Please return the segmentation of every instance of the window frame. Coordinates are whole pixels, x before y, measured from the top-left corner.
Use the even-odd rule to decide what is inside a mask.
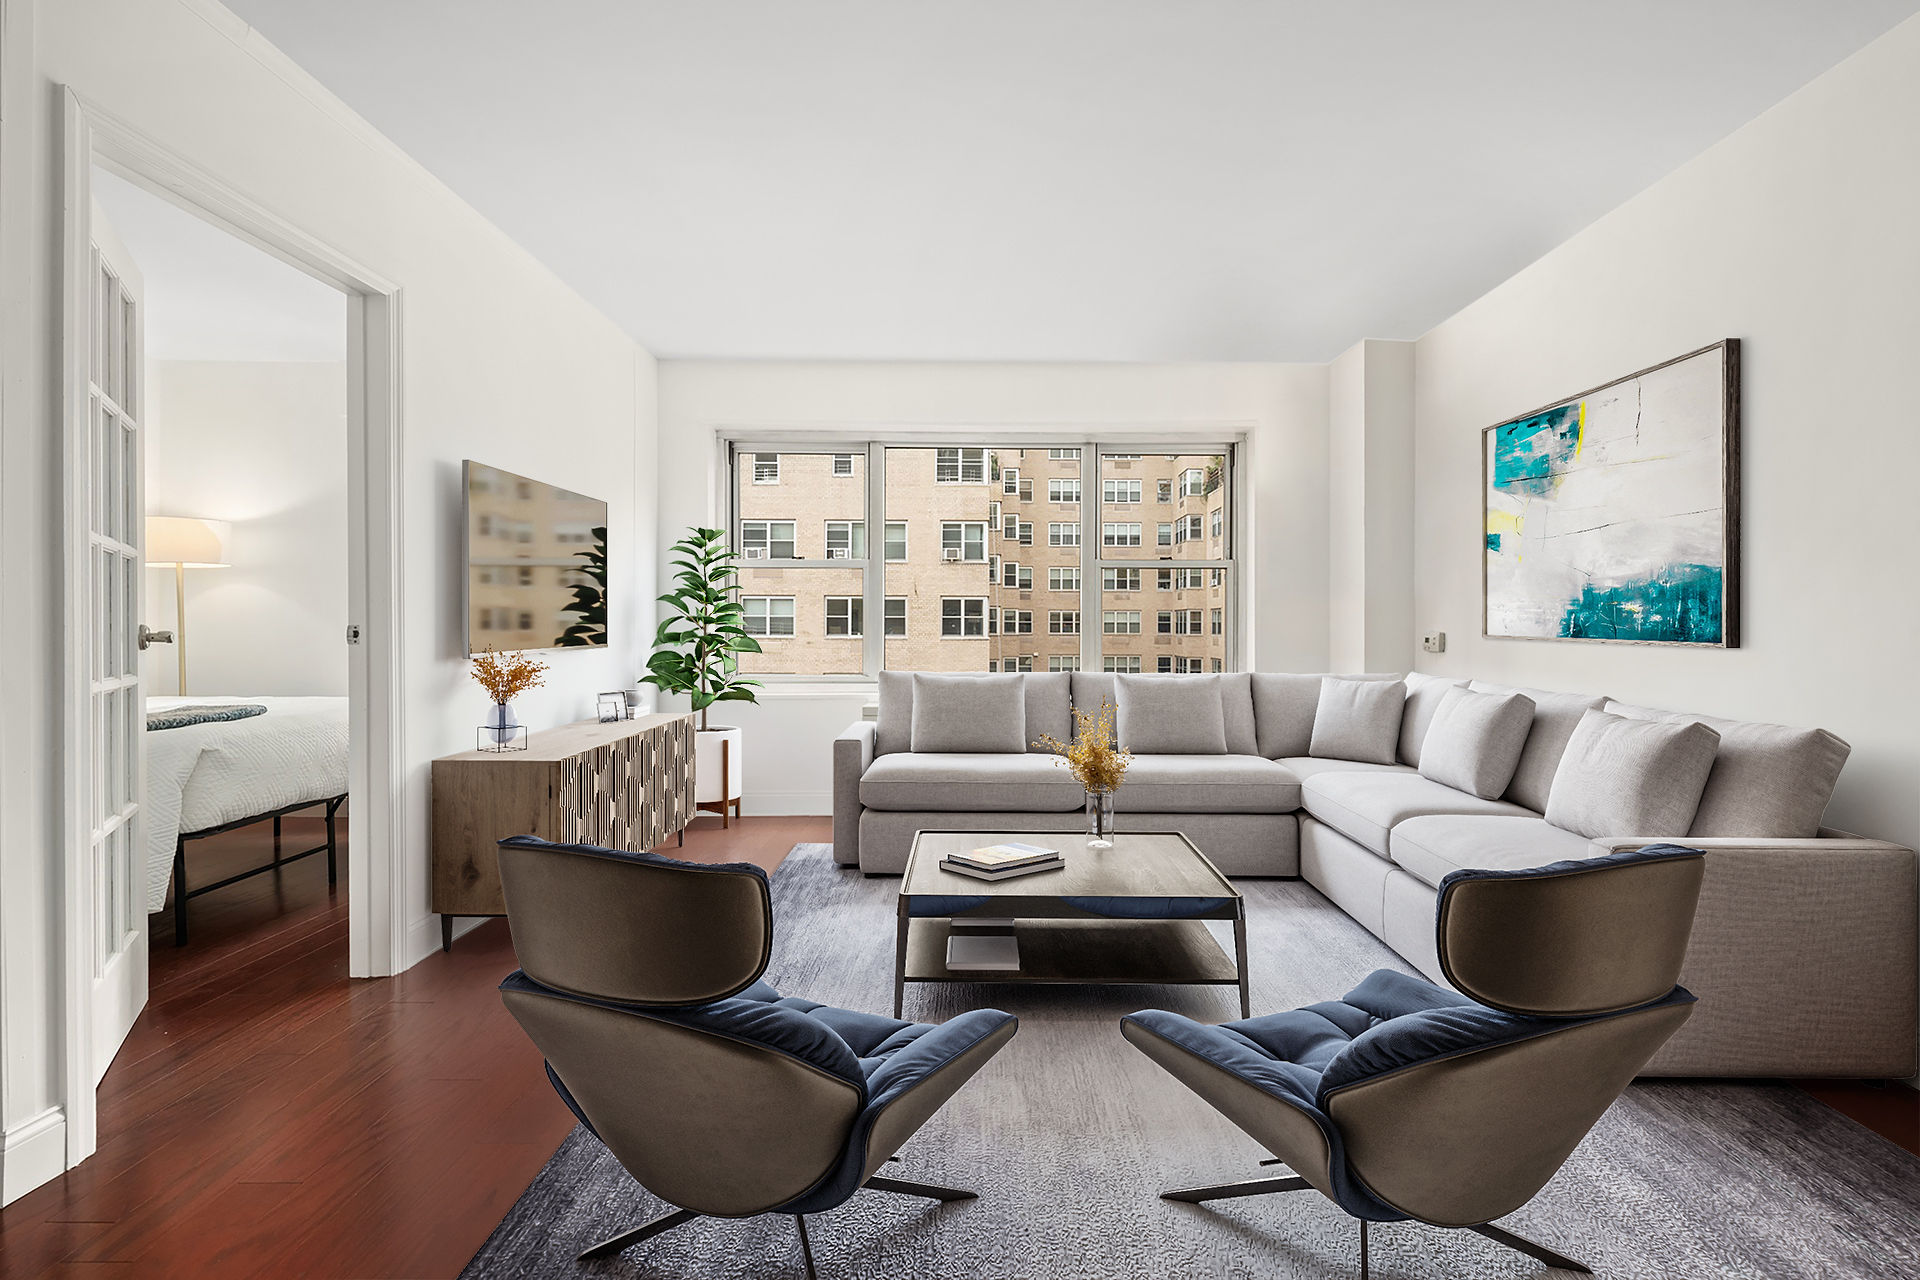
[[[822,639],[844,639],[855,638],[864,639],[864,595],[828,595],[823,597]],[[838,601],[846,606],[846,624],[849,629],[843,632],[835,633],[829,629],[833,622],[833,606]],[[856,612],[859,616],[856,622]]]
[[[1208,656],[1227,671],[1242,670],[1241,632],[1245,614],[1238,601],[1243,578],[1236,550],[1245,536],[1246,485],[1240,437],[1131,436],[1105,445],[1089,438],[1062,444],[1047,442],[1047,431],[1024,430],[1013,439],[988,433],[931,430],[924,433],[876,435],[860,432],[812,435],[718,430],[715,436],[721,459],[720,479],[713,489],[725,518],[714,522],[730,531],[734,547],[742,547],[740,466],[752,466],[740,455],[829,454],[829,473],[836,478],[856,478],[837,471],[839,457],[866,457],[863,481],[867,492],[862,522],[869,532],[878,523],[883,537],[865,539],[865,555],[859,558],[756,560],[742,568],[767,565],[790,571],[823,568],[862,571],[863,616],[881,616],[882,626],[862,629],[865,648],[861,673],[764,672],[755,676],[767,684],[873,684],[886,665],[886,639],[885,612],[887,596],[886,566],[912,562],[911,518],[886,520],[885,462],[887,449],[934,451],[934,485],[977,485],[999,502],[1005,495],[1005,476],[995,473],[995,455],[1040,450],[1053,462],[1071,461],[1067,455],[1077,450],[1080,476],[1078,588],[1082,621],[1080,670],[1104,670],[1103,627],[1085,625],[1089,617],[1104,617],[1104,570],[1205,569],[1222,580],[1208,604],[1222,609],[1225,635],[1214,636],[1210,625],[1202,634],[1220,640],[1224,658]],[[1140,545],[1106,545],[1102,526],[1133,522],[1102,520],[1104,504],[1083,501],[1088,492],[1102,492],[1108,462],[1121,462],[1123,474],[1143,458],[1197,456],[1222,459],[1223,479],[1204,495],[1210,499],[1201,534],[1216,541],[1207,557],[1182,558],[1176,567],[1164,564],[1168,548],[1149,545],[1147,531],[1156,522],[1142,521]],[[899,527],[905,535],[900,558],[887,556],[886,527]],[[1046,586],[1057,600],[1074,592],[1071,586],[1056,586],[1050,565]],[[945,480],[939,476],[940,454],[948,451],[954,474]],[[992,525],[986,545],[1004,532],[995,521],[935,522]],[[1223,529],[1219,535],[1212,531],[1212,505],[1221,504]],[[1015,466],[1018,487],[1032,483],[1024,468]],[[1215,465],[1210,462],[1201,468],[1203,488]],[[937,593],[935,599],[959,598],[992,601],[993,597],[950,597]],[[1030,528],[1035,521],[1016,526],[1016,534]],[[785,517],[763,523],[789,524]],[[799,519],[794,519],[797,552]],[[799,637],[797,604],[794,636]],[[778,591],[792,590],[784,581]],[[1148,500],[1143,483],[1142,504]]]

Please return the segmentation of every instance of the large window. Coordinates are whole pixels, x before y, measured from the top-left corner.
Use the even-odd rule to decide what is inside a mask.
[[[1113,453],[1098,446],[823,442],[811,452],[764,439],[734,446],[727,522],[740,554],[743,627],[775,643],[741,661],[757,677],[870,677],[879,670],[1180,672],[1231,669],[1235,664],[1231,445],[1174,453]]]

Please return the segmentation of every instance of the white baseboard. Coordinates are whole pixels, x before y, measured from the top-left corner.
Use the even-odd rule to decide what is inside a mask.
[[[438,914],[430,914],[416,920],[408,929],[405,967],[409,968],[442,949],[441,919]],[[494,917],[458,917],[455,922],[453,934],[455,941],[487,922]]]
[[[775,792],[759,793],[749,792],[742,797],[742,816],[831,816],[833,809],[832,792]]]
[[[8,1204],[65,1172],[66,1141],[64,1112],[55,1106],[3,1131],[0,1135],[0,1205]]]

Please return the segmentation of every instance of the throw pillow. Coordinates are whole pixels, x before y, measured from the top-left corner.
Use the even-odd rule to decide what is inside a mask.
[[[1586,711],[1568,741],[1553,782],[1545,813],[1548,823],[1590,838],[1619,837],[1680,838],[1688,834],[1718,749],[1719,733],[1697,722],[1635,720],[1597,710]]]
[[[1433,715],[1421,749],[1418,770],[1426,778],[1490,801],[1499,799],[1507,790],[1533,724],[1534,703],[1523,695],[1482,693],[1456,686],[1446,691]]]
[[[1540,813],[1544,812],[1568,740],[1586,711],[1602,708],[1606,698],[1521,687],[1510,687],[1473,679],[1469,687],[1478,692],[1506,693],[1517,692],[1531,699],[1535,707],[1534,724],[1505,798]]]
[[[1818,835],[1822,818],[1850,750],[1849,744],[1828,731],[1665,711],[1608,701],[1605,711],[1635,719],[1700,722],[1720,733],[1719,749],[1688,835],[1696,837],[1812,838]]]
[[[1116,740],[1123,749],[1138,754],[1225,754],[1227,749],[1224,709],[1219,677],[1210,675],[1190,676],[1139,676],[1123,674],[1117,676]]]
[[[1322,678],[1308,754],[1315,757],[1384,764],[1394,764],[1406,696],[1406,685],[1400,681],[1389,682],[1345,679],[1329,676]]]
[[[1020,674],[979,676],[914,673],[911,721],[911,748],[912,752],[977,753],[1026,753],[1026,734],[1025,695]]]

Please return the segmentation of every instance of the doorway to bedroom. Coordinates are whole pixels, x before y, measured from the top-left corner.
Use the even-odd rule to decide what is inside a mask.
[[[131,863],[129,907],[146,912],[150,998],[163,1001],[178,983],[298,937],[303,951],[337,951],[339,975],[346,977],[349,758],[348,575],[348,296],[97,165],[91,183],[106,378],[125,382],[123,411],[140,443],[140,475],[115,477],[140,507],[144,554],[135,653],[140,703],[130,743],[139,743],[145,780],[139,810],[115,852]],[[103,1027],[95,1067],[111,1049],[111,1029]]]

